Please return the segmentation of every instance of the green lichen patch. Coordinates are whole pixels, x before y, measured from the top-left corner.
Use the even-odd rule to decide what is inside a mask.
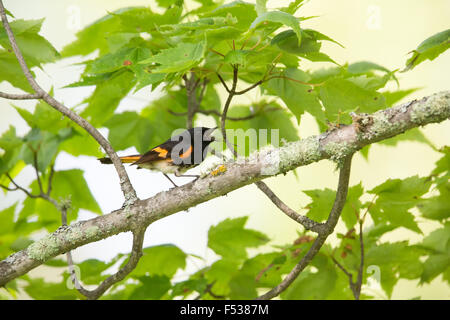
[[[305,165],[322,159],[322,155],[321,150],[319,136],[311,136],[309,137],[297,142],[290,142],[280,149],[280,154],[279,156],[280,160],[279,164],[280,168],[280,172],[286,172],[301,165]]]
[[[329,142],[324,145],[323,144],[323,149],[329,156],[330,160],[337,162],[339,168],[342,161],[345,157],[346,157],[350,155],[358,150],[357,146],[351,143],[345,142],[335,143],[337,142]]]
[[[39,240],[31,244],[27,249],[28,256],[35,260],[43,262],[48,260],[59,253],[62,243],[61,239],[52,234],[50,234]]]
[[[444,91],[433,95],[429,97],[419,103],[412,109],[410,113],[411,121],[417,124],[426,124],[432,122],[438,122],[444,120],[450,116],[450,92]]]

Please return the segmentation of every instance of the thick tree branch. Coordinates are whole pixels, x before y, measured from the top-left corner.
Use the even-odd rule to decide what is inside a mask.
[[[126,204],[132,204],[137,198],[136,193],[129,180],[129,178],[125,169],[119,158],[110,144],[101,134],[101,133],[83,118],[52,97],[44,90],[40,86],[33,77],[18,46],[14,35],[8,22],[2,0],[0,0],[0,14],[3,25],[13,50],[23,72],[30,85],[33,89],[37,97],[41,99],[76,123],[84,129],[100,144],[111,159],[119,176],[121,188],[124,195]],[[13,98],[18,96],[16,95],[12,95]],[[27,94],[25,97],[30,98]]]
[[[349,154],[343,159],[342,166],[340,170],[338,186],[334,203],[327,220],[323,225],[325,227],[320,230],[318,235],[311,247],[306,254],[286,277],[282,281],[281,283],[266,293],[256,299],[261,300],[272,299],[288,288],[292,283],[310,262],[319,251],[325,242],[327,238],[334,230],[346,201],[350,175],[351,163],[353,154]]]
[[[353,125],[344,125],[331,131],[294,142],[290,142],[279,148],[267,149],[252,155],[247,160],[224,164],[227,170],[220,175],[209,175],[196,181],[168,191],[161,192],[145,200],[139,200],[134,204],[86,221],[82,221],[66,227],[62,227],[32,244],[26,249],[11,255],[0,263],[0,286],[40,265],[51,258],[86,244],[103,239],[119,233],[133,230],[139,227],[146,226],[162,218],[226,194],[234,190],[272,176],[285,173],[298,167],[325,159],[330,159],[340,162],[351,154],[367,145],[398,135],[410,129],[432,123],[442,122],[450,117],[450,91],[446,91],[371,114],[360,114]],[[320,236],[315,247],[320,247]]]

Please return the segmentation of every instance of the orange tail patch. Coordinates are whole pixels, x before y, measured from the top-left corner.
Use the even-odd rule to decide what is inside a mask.
[[[138,160],[141,156],[140,155],[137,155],[133,156],[126,156],[120,157],[120,159],[122,162],[123,163],[132,163]]]

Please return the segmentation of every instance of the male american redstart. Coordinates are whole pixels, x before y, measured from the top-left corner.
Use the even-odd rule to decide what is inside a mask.
[[[169,173],[174,173],[176,177],[200,177],[196,175],[181,175],[186,171],[200,164],[206,156],[209,144],[215,140],[211,133],[217,128],[196,127],[187,130],[179,134],[172,137],[163,143],[153,148],[143,155],[132,155],[119,157],[122,163],[131,163],[131,165],[137,165],[138,169],[143,168],[162,172],[171,182],[176,188],[178,186],[166,175]],[[99,158],[100,162],[104,164],[113,164],[110,158],[104,158]]]

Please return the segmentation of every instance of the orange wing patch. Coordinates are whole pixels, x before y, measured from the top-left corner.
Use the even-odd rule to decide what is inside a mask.
[[[169,151],[160,147],[157,147],[151,150],[154,151],[158,153],[160,158],[166,158],[168,152]]]

